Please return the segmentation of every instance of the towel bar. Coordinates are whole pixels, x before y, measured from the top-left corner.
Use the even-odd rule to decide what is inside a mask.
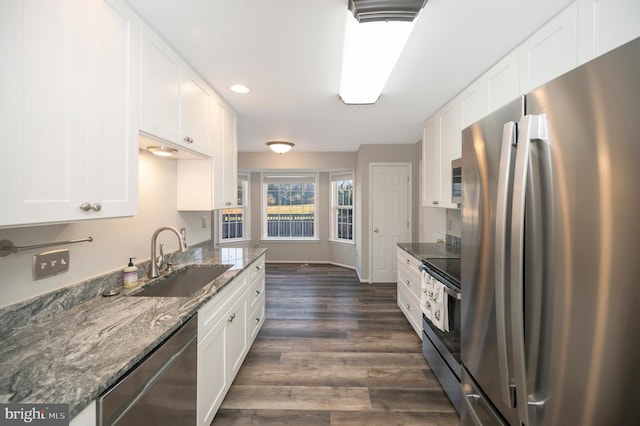
[[[93,237],[87,237],[88,238],[47,243],[25,246],[16,246],[9,240],[0,240],[0,257],[4,257],[16,252],[32,249],[36,249],[49,247],[61,245],[71,244],[83,242],[93,242]]]

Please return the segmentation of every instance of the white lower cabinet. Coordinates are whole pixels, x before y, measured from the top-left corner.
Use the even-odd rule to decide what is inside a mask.
[[[400,308],[420,339],[422,339],[422,313],[420,304],[421,288],[421,274],[419,270],[420,263],[417,259],[407,252],[397,247],[397,303]]]
[[[95,426],[97,422],[96,409],[96,405],[95,401],[87,406],[70,421],[69,426]]]
[[[209,425],[212,421],[244,360],[263,322],[265,305],[264,290],[259,297],[255,298],[255,288],[260,285],[257,281],[261,281],[264,289],[264,271],[252,280],[254,265],[240,274],[209,302],[198,311],[198,352],[197,413],[198,425]],[[264,254],[254,263],[263,269]],[[255,321],[255,317],[260,317],[260,321]]]

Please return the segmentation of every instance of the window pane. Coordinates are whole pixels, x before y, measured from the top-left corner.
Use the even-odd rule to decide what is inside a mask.
[[[340,181],[336,182],[337,192],[337,206],[353,206],[353,180],[348,180],[346,181]]]
[[[221,210],[219,214],[220,228],[220,241],[225,240],[240,239],[244,238],[244,233],[245,229],[244,222],[244,218],[246,214],[248,189],[248,180],[246,178],[239,178],[237,182],[237,198],[238,208],[226,209]]]
[[[243,238],[244,208],[234,208],[232,209],[224,209],[220,211],[221,219],[221,239],[232,239]]]
[[[311,183],[270,183],[265,185],[267,192],[267,237],[315,237],[313,222],[314,224],[315,208],[314,202],[315,196],[315,184]]]

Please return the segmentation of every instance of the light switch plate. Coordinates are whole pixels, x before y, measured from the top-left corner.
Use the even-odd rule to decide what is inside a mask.
[[[67,272],[69,269],[69,249],[61,249],[63,250],[58,250],[41,253],[34,256],[32,266],[33,280],[38,280]]]

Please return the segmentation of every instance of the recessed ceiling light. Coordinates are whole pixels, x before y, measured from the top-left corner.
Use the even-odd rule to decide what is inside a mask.
[[[250,92],[251,90],[250,88],[245,85],[241,84],[235,84],[230,87],[230,88],[233,92],[241,94],[246,94]]]

